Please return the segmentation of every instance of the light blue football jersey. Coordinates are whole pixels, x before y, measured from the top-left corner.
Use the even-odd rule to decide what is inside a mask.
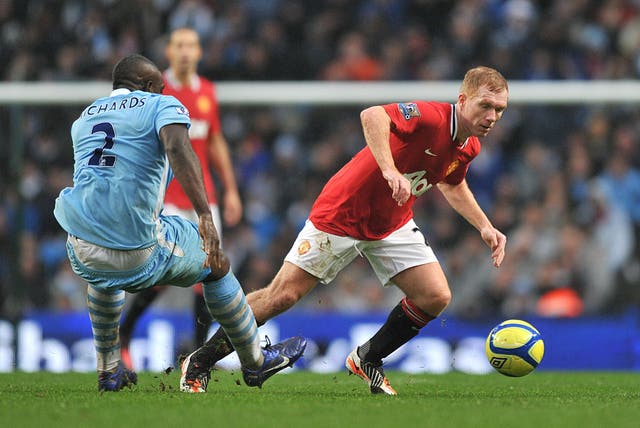
[[[108,248],[126,250],[147,248],[156,243],[156,232],[157,220],[162,208],[165,191],[172,174],[163,145],[159,138],[159,130],[166,125],[176,123],[190,125],[188,111],[175,97],[138,91],[131,92],[125,89],[112,91],[111,96],[99,99],[84,109],[81,115],[73,124],[71,130],[74,153],[74,164],[73,187],[63,189],[56,201],[54,215],[63,229],[83,240]]]

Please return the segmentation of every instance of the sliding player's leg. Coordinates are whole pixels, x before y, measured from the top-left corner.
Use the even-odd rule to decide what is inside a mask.
[[[88,294],[87,299],[95,349],[97,357],[98,381],[98,387],[100,391],[117,391],[126,386],[137,383],[137,375],[122,365],[120,355],[119,326],[120,317],[124,304],[125,292],[120,290],[116,291],[106,291],[88,284]]]
[[[290,366],[302,355],[306,346],[306,340],[301,337],[293,337],[273,346],[269,343],[264,348],[260,349],[256,320],[237,279],[230,270],[223,277],[212,281],[203,280],[203,288],[205,301],[213,317],[217,320],[228,339],[228,346],[237,352],[243,368],[243,377],[247,385],[260,387],[270,376]],[[187,357],[182,364],[181,390],[187,392],[205,392],[210,376],[211,367],[198,360],[198,354],[202,354],[200,348]]]

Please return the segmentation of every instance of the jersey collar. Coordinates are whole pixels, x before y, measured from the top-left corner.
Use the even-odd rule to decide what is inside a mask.
[[[126,88],[119,88],[114,90],[113,90],[110,95],[110,97],[121,95],[125,95],[132,92],[128,89]]]
[[[172,69],[168,68],[164,73],[165,80],[169,83],[169,85],[175,88],[182,88],[183,86],[176,76]],[[193,74],[191,77],[189,84],[189,88],[193,91],[198,91],[200,87],[200,81],[197,75]]]
[[[452,140],[456,141],[455,140],[457,136],[458,127],[456,113],[456,108],[455,104],[452,104],[451,114],[450,127],[450,132]]]
[[[452,141],[453,139],[454,143],[457,137],[458,128],[456,112],[456,108],[455,104],[452,104],[451,115],[450,126],[450,130]],[[463,148],[468,144],[469,138],[468,138],[463,142],[459,144],[458,143],[458,147]]]

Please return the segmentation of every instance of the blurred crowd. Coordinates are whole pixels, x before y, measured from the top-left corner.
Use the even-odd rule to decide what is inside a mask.
[[[322,0],[241,0],[230,2],[195,0],[29,0],[0,0],[0,79],[6,81],[47,81],[110,80],[111,67],[121,56],[139,51],[165,67],[163,51],[167,33],[176,27],[190,26],[200,33],[205,53],[199,72],[214,81],[235,80],[460,80],[468,67],[482,64],[498,68],[509,80],[636,79],[640,74],[640,0]],[[612,313],[640,305],[640,106],[632,105],[516,105],[510,107],[471,166],[468,181],[485,211],[508,237],[507,258],[500,269],[492,268],[490,254],[477,233],[452,211],[437,191],[428,192],[416,202],[415,216],[447,272],[454,298],[446,314],[462,317],[538,315],[564,317]],[[231,147],[246,214],[240,226],[224,230],[224,246],[246,291],[266,285],[282,261],[326,180],[364,145],[358,114],[362,106],[345,107],[319,106],[243,107],[222,105],[222,126]],[[63,234],[51,213],[58,191],[71,183],[72,154],[68,128],[83,106],[24,107],[19,114],[7,107],[0,107],[0,130],[5,140],[0,149],[0,317],[13,318],[30,309],[84,309],[85,287],[70,269],[66,259]],[[300,309],[349,311],[388,310],[398,301],[397,291],[382,288],[364,260],[358,259],[330,285],[319,287],[301,302]],[[8,141],[18,117],[23,145]],[[427,93],[415,97],[429,100]]]

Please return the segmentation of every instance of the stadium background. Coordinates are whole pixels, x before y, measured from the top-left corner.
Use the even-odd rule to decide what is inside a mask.
[[[496,321],[510,317],[526,318],[547,332],[547,368],[637,369],[640,365],[639,301],[640,291],[640,163],[638,103],[610,101],[624,96],[616,83],[635,81],[640,73],[640,1],[415,0],[239,1],[234,2],[153,0],[119,1],[0,0],[0,77],[4,84],[108,82],[113,64],[123,55],[139,51],[165,67],[162,50],[168,30],[185,25],[198,29],[206,49],[200,72],[221,85],[257,81],[332,83],[346,81],[431,83],[459,81],[467,67],[482,64],[499,68],[511,82],[554,83],[581,81],[588,99],[590,84],[611,82],[609,102],[513,103],[471,167],[468,180],[484,209],[509,238],[507,259],[500,270],[491,269],[488,253],[474,231],[452,212],[437,193],[426,193],[416,205],[416,220],[425,230],[447,272],[455,298],[440,324],[422,333],[425,340],[415,352],[408,351],[395,363],[408,370],[450,370],[458,348],[469,346],[472,361],[477,361],[478,341]],[[72,162],[69,127],[84,103],[64,105],[13,101],[0,107],[0,369],[92,370],[84,285],[70,271],[64,252],[65,237],[51,214],[55,195],[71,180]],[[222,103],[223,129],[231,145],[246,214],[241,226],[225,230],[225,247],[246,290],[264,286],[279,266],[324,182],[364,144],[357,118],[361,103],[252,103],[248,100]],[[362,331],[380,322],[399,295],[380,287],[364,261],[358,260],[330,286],[321,286],[272,327],[270,335],[315,334],[319,359],[308,358],[305,366],[320,370],[339,369],[328,356],[341,353],[342,340],[356,342]],[[137,332],[146,368],[161,369],[188,340],[188,293],[172,292],[144,319]],[[575,346],[595,339],[601,344],[593,355]],[[416,98],[431,99],[431,92],[414,92]],[[423,358],[411,367],[407,362],[413,354]],[[429,359],[432,348],[442,351]]]

